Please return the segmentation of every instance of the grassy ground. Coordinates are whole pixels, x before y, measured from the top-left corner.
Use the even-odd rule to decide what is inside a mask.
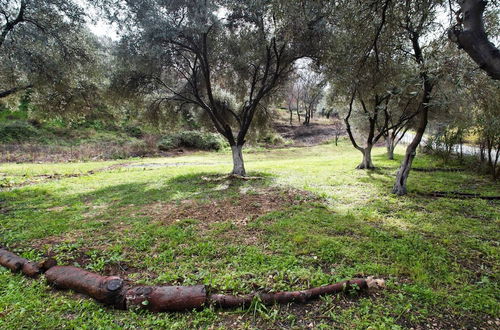
[[[394,161],[385,160],[383,148],[374,149],[374,161],[381,169],[372,172],[354,170],[361,156],[344,141],[337,147],[331,144],[313,147],[255,151],[245,154],[247,171],[261,179],[248,181],[230,180],[222,175],[231,169],[228,153],[198,153],[177,158],[139,159],[110,162],[50,164],[1,164],[0,171],[3,178],[14,185],[0,193],[0,243],[28,258],[37,259],[47,255],[55,256],[61,264],[74,264],[102,274],[118,274],[137,283],[160,284],[207,284],[213,291],[244,293],[259,290],[290,290],[322,285],[357,276],[385,277],[389,286],[386,290],[360,296],[343,295],[325,298],[309,304],[265,307],[256,302],[250,309],[225,311],[210,308],[186,313],[154,314],[137,311],[114,311],[76,294],[51,290],[42,280],[29,280],[0,268],[0,328],[144,328],[161,327],[185,329],[189,327],[242,328],[312,327],[319,328],[406,328],[499,327],[499,202],[476,199],[466,200],[424,197],[419,194],[435,190],[477,192],[487,195],[499,195],[500,186],[479,175],[469,172],[413,172],[409,180],[410,194],[399,199],[389,193],[401,155]],[[418,156],[415,167],[440,167],[439,160]]]

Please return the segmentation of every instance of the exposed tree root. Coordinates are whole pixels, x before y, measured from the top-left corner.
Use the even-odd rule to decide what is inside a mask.
[[[201,179],[208,182],[214,182],[223,181],[229,179],[238,179],[247,181],[250,180],[261,180],[265,178],[263,177],[241,176],[242,175],[233,174],[229,174],[227,175],[223,175],[225,176],[210,178],[212,177],[202,177]]]
[[[456,168],[458,169],[452,168],[415,168],[414,166],[413,170],[419,172],[462,172],[466,170],[464,169]]]
[[[256,293],[239,296],[207,293],[207,289],[204,285],[188,286],[131,286],[118,276],[103,276],[72,266],[56,266],[53,260],[37,264],[20,257],[6,250],[0,249],[0,265],[8,268],[15,272],[22,271],[25,275],[33,277],[44,272],[47,282],[59,289],[68,289],[85,294],[104,304],[120,309],[142,308],[154,312],[183,311],[202,308],[208,305],[214,305],[221,308],[232,308],[249,306],[257,298],[265,305],[284,304],[295,302],[305,302],[323,295],[333,294],[351,290],[367,290],[373,288],[381,288],[385,286],[384,280],[369,278],[363,279],[359,278],[301,291],[266,293]]]
[[[500,196],[483,196],[479,194],[469,193],[457,192],[453,192],[433,191],[435,192],[427,193],[419,193],[420,195],[428,197],[442,197],[460,199],[467,199],[474,198],[486,200],[500,200]]]

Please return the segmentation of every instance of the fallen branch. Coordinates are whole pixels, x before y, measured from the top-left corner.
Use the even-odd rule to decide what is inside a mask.
[[[71,266],[55,266],[46,271],[45,275],[47,282],[60,289],[70,289],[77,292],[85,294],[105,304],[113,306],[120,309],[125,309],[125,303],[123,290],[124,288],[124,281],[120,278],[116,276],[103,276],[83,270],[79,268]]]
[[[294,291],[270,293],[258,293],[240,296],[213,294],[208,296],[208,302],[222,308],[227,308],[244,307],[249,306],[257,296],[264,305],[285,304],[295,302],[303,303],[321,296],[334,294],[352,290],[366,290],[372,288],[381,288],[385,286],[384,280],[374,279],[370,277],[366,279],[358,278],[333,284],[301,291]]]
[[[129,309],[134,307],[138,307],[149,310],[153,312],[180,311],[191,310],[200,308],[204,306],[207,300],[207,295],[205,285],[198,285],[196,286],[141,286],[128,289],[125,294],[126,307]]]
[[[52,259],[48,259],[41,263],[37,263],[31,262],[24,258],[18,256],[4,249],[0,249],[0,265],[4,266],[14,272],[21,272],[25,275],[29,277],[35,278],[42,273],[47,269],[55,265],[55,261]]]
[[[38,264],[33,263],[8,251],[0,249],[0,265],[5,266],[15,272],[22,270],[25,275],[30,276],[45,272],[45,277],[48,283],[59,289],[69,289],[87,295],[102,303],[120,309],[129,309],[140,308],[155,312],[182,311],[198,309],[210,304],[222,308],[248,307],[256,298],[266,305],[279,304],[286,304],[294,302],[302,303],[323,296],[353,290],[367,290],[373,288],[381,288],[385,286],[384,280],[369,278],[364,279],[359,278],[301,291],[297,291],[269,293],[255,293],[241,296],[218,294],[208,294],[205,285],[187,286],[133,286],[126,284],[124,280],[116,276],[103,276],[72,266],[57,266],[51,260]]]

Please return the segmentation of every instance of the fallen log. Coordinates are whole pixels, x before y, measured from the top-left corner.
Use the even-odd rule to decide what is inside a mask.
[[[209,304],[212,304],[222,308],[248,307],[257,296],[264,305],[280,304],[284,304],[296,302],[303,303],[321,296],[344,292],[355,289],[356,290],[365,290],[371,288],[380,288],[385,286],[384,280],[374,279],[370,277],[365,279],[358,278],[333,284],[301,291],[294,291],[270,293],[257,293],[240,296],[216,294],[209,295],[207,300]]]
[[[208,294],[205,285],[187,286],[131,286],[125,284],[124,280],[116,276],[104,276],[71,266],[56,266],[54,259],[48,259],[41,263],[33,263],[6,250],[0,248],[0,264],[16,272],[22,271],[26,275],[32,277],[44,272],[48,283],[59,289],[69,289],[87,295],[102,303],[120,309],[128,309],[137,308],[146,309],[153,312],[183,311],[201,308],[207,305],[213,305],[222,308],[248,307],[255,299],[259,299],[264,305],[283,304],[298,302],[303,303],[323,295],[339,293],[351,290],[366,290],[372,288],[381,288],[385,286],[384,280],[370,278],[358,278],[333,284],[301,291],[290,291],[270,293],[256,293],[238,296],[234,295],[214,294]]]
[[[204,285],[198,285],[196,286],[141,286],[132,288],[126,291],[125,296],[126,305],[127,309],[135,307],[139,307],[154,312],[179,311],[191,310],[200,308],[205,305],[207,298],[207,293]]]
[[[83,270],[79,268],[71,266],[55,266],[46,271],[45,276],[48,282],[58,289],[70,289],[77,292],[85,294],[105,304],[113,306],[119,309],[125,309],[124,286],[124,281],[120,278],[116,276],[103,276]]]
[[[0,265],[4,266],[14,272],[21,272],[29,277],[36,277],[43,272],[43,267],[36,263],[31,262],[24,258],[20,257],[15,254],[3,249],[0,249]]]

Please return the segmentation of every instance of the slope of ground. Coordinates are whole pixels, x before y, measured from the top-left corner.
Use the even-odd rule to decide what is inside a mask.
[[[335,127],[331,124],[327,124],[313,123],[307,126],[299,125],[301,126],[281,125],[276,124],[274,128],[278,134],[279,134],[284,138],[293,142],[293,146],[309,146],[316,145],[327,142],[335,138]]]
[[[337,147],[330,145],[270,150],[245,154],[247,170],[259,180],[240,181],[223,176],[231,169],[230,153],[196,153],[180,157],[147,159],[120,162],[37,164],[2,164],[0,171],[6,180],[21,182],[25,176],[65,174],[57,177],[0,192],[0,243],[30,259],[55,256],[61,264],[76,264],[101,274],[118,274],[135,282],[151,284],[207,284],[213,291],[243,293],[259,290],[289,290],[321,285],[357,276],[374,276],[387,279],[388,289],[371,295],[327,297],[309,304],[265,307],[256,302],[251,308],[225,311],[210,308],[186,313],[156,314],[110,310],[89,299],[66,292],[54,292],[41,280],[29,280],[0,268],[0,328],[149,328],[158,327],[182,329],[195,327],[228,328],[367,328],[494,328],[500,326],[498,294],[499,254],[498,229],[500,215],[498,202],[475,199],[462,200],[424,197],[419,194],[435,190],[476,192],[486,195],[498,195],[500,186],[473,172],[413,172],[409,180],[410,194],[399,199],[389,193],[401,155],[394,161],[385,160],[383,147],[374,150],[374,160],[381,170],[369,172],[354,170],[361,155],[344,141]],[[418,156],[415,167],[440,167],[439,160]],[[93,175],[69,175],[93,170]]]

